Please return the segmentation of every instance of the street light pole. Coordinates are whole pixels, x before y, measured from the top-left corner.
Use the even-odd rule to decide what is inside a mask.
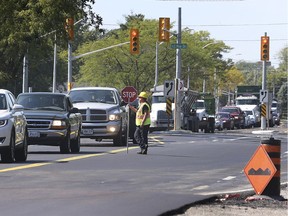
[[[159,44],[158,46],[158,41],[156,41],[156,49],[155,56],[156,54],[155,59],[155,75],[154,88],[154,92],[156,92],[156,88],[158,81],[158,50]]]
[[[54,55],[53,70],[53,83],[52,92],[55,93],[56,91],[56,73],[57,57],[57,46],[56,41],[57,37],[55,32],[54,50]]]

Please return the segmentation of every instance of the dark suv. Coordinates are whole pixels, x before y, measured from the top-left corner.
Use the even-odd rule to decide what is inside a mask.
[[[222,108],[221,112],[229,112],[232,117],[234,118],[234,123],[236,128],[237,126],[238,130],[240,128],[244,128],[245,126],[245,113],[241,110],[242,109],[236,106],[226,106]]]

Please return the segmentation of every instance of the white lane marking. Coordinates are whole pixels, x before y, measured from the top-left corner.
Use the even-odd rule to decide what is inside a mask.
[[[228,176],[228,177],[221,179],[225,181],[234,179],[235,178],[237,177],[235,176]]]
[[[196,190],[201,190],[209,188],[209,185],[201,185],[203,186],[199,186],[191,189],[191,191]]]

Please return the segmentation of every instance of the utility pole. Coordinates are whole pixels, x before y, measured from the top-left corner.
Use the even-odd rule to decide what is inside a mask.
[[[24,56],[23,61],[23,82],[22,89],[22,93],[24,93],[28,91],[28,56],[27,58],[28,54],[28,51],[27,51]]]

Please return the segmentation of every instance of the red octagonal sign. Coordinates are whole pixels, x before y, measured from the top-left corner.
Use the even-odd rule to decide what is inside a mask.
[[[121,94],[121,96],[124,102],[129,103],[135,101],[137,99],[138,93],[137,95],[137,90],[132,86],[126,86],[126,87],[122,89]]]

